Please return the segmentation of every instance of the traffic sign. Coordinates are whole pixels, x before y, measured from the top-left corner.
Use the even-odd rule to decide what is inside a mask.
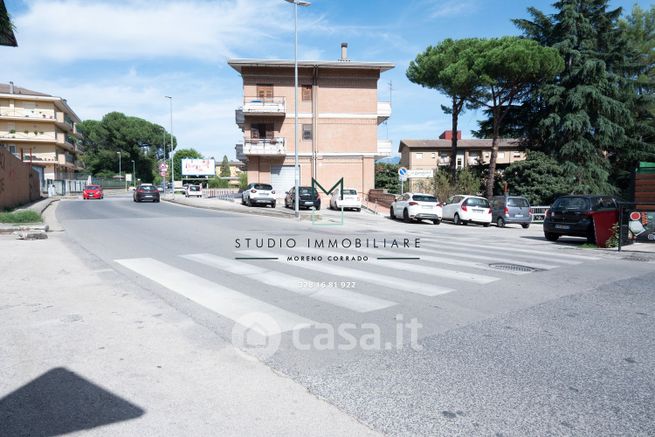
[[[167,176],[167,171],[160,171],[160,176],[164,177]]]
[[[159,166],[160,172],[167,172],[168,168],[168,164],[164,162],[161,162]]]
[[[430,178],[434,176],[434,171],[431,169],[423,169],[419,170],[407,170],[406,175],[409,178]]]
[[[398,172],[399,176],[403,177],[406,176],[407,172],[408,172],[407,168],[403,167],[400,167],[398,170]]]

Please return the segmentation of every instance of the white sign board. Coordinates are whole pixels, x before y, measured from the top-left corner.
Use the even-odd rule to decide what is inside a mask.
[[[216,176],[215,159],[181,159],[181,165],[182,167],[181,172],[183,176]]]
[[[432,178],[434,174],[434,170],[430,169],[423,169],[419,170],[407,170],[407,177],[410,178]]]
[[[132,182],[132,174],[128,173],[126,173],[126,182]]]

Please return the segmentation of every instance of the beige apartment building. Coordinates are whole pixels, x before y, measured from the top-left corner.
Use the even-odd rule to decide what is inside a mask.
[[[343,177],[345,185],[365,193],[374,187],[374,161],[391,153],[391,141],[378,139],[378,125],[390,117],[391,103],[378,100],[378,81],[382,73],[393,68],[394,64],[382,62],[355,62],[347,59],[347,45],[343,43],[341,60],[333,61],[299,61],[298,120],[298,149],[301,185],[310,185],[313,177],[327,190]],[[242,75],[243,83],[243,105],[236,110],[236,122],[244,134],[243,143],[237,145],[237,158],[245,163],[249,182],[271,183],[281,197],[295,184],[294,158],[294,62],[287,60],[247,60],[233,59],[227,63]]]
[[[398,151],[401,155],[400,165],[412,170],[431,170],[450,166],[450,162],[452,131],[445,131],[438,139],[426,140],[401,140]],[[460,169],[479,164],[489,164],[491,156],[492,139],[461,139],[461,131],[458,131],[458,150],[456,167]],[[497,160],[498,169],[501,170],[513,162],[525,160],[526,156],[519,146],[519,141],[512,139],[500,139]],[[412,179],[409,184],[416,183],[419,179]]]
[[[83,169],[79,160],[81,137],[76,130],[76,125],[80,120],[64,99],[19,87],[10,82],[9,84],[0,84],[0,147],[4,147],[21,160],[30,163],[32,167],[39,175],[42,185],[49,179],[73,179],[75,173]]]

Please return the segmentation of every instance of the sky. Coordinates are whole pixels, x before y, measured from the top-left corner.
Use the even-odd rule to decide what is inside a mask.
[[[19,48],[1,47],[0,81],[65,98],[81,119],[99,119],[108,112],[116,111],[143,118],[170,129],[169,95],[173,97],[173,132],[178,140],[178,148],[195,148],[207,157],[235,157],[235,144],[241,142],[243,135],[235,123],[234,112],[242,100],[242,83],[239,74],[226,64],[229,58],[293,59],[294,49],[293,5],[283,0],[4,0],[15,25]],[[491,37],[520,34],[510,19],[528,17],[527,8],[532,6],[548,13],[553,12],[551,0],[312,0],[311,6],[298,8],[299,59],[337,60],[340,55],[340,42],[349,42],[348,57],[353,60],[393,62],[396,68],[382,74],[379,84],[379,100],[392,100],[392,117],[379,128],[378,138],[391,138],[395,152],[401,139],[434,139],[450,126],[450,118],[441,111],[441,104],[448,104],[447,98],[437,92],[412,83],[404,76],[408,65],[424,49],[446,38]],[[465,139],[476,128],[480,113],[468,111],[461,116],[460,123]],[[609,5],[629,11],[635,3],[645,8],[651,7],[651,0],[611,0]]]

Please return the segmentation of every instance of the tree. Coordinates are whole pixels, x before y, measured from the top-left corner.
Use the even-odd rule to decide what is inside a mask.
[[[101,120],[86,120],[77,124],[77,129],[83,136],[82,144],[83,150],[82,158],[87,169],[93,174],[113,172],[114,174],[118,173],[118,152],[121,152],[121,157],[127,170],[131,159],[135,160],[136,174],[140,179],[147,182],[152,181],[155,173],[157,160],[164,158],[163,147],[163,141],[166,131],[160,126],[137,117],[133,117],[117,112],[107,113]]]
[[[628,89],[624,74],[629,55],[624,37],[618,26],[621,9],[608,11],[608,0],[560,0],[553,5],[557,12],[549,16],[534,8],[528,9],[534,20],[513,20],[527,37],[542,45],[556,49],[565,61],[564,70],[551,81],[537,88],[529,100],[531,118],[525,125],[532,127],[526,131],[526,142],[546,152],[560,162],[565,173],[573,176],[577,192],[605,194],[615,192],[615,188],[609,179],[612,159],[620,161],[632,148],[626,130],[635,125],[625,93]]]
[[[220,178],[221,177],[213,177],[208,180],[208,188],[228,188],[229,184],[228,180]]]
[[[488,198],[493,197],[494,191],[497,157],[502,126],[506,117],[516,105],[521,103],[529,94],[532,86],[551,79],[564,68],[564,61],[555,49],[541,46],[535,41],[514,37],[505,37],[486,40],[479,46],[478,57],[474,67],[480,79],[481,84],[479,96],[472,100],[469,107],[482,107],[487,109],[491,115],[492,127],[492,147],[485,193]]]
[[[226,155],[224,155],[221,165],[220,170],[220,176],[223,177],[229,177],[231,176],[231,172],[230,168],[229,161]]]
[[[188,149],[181,149],[175,152],[173,159],[174,174],[175,180],[182,180],[181,163],[182,159],[203,159],[202,154],[196,150],[192,148]]]
[[[400,188],[398,170],[400,166],[398,164],[378,163],[375,166],[375,185],[376,189],[385,189],[391,193],[400,193]]]
[[[550,205],[561,194],[571,194],[574,187],[573,182],[574,178],[566,174],[558,162],[554,159],[541,152],[535,151],[529,151],[526,160],[514,162],[506,168],[503,174],[503,181],[507,183],[509,191],[512,195],[520,195],[526,197],[532,205]]]
[[[15,28],[7,11],[5,6],[4,1],[0,1],[0,46],[8,46],[17,47],[17,43],[14,32]]]
[[[441,106],[444,113],[451,115],[452,131],[450,166],[451,179],[455,182],[457,175],[456,164],[458,135],[458,119],[466,104],[479,96],[480,79],[477,71],[473,68],[479,55],[483,40],[472,38],[458,40],[447,39],[435,46],[430,46],[413,61],[409,65],[406,74],[409,80],[424,87],[434,89],[450,97],[451,101],[451,107]]]
[[[248,183],[248,176],[247,172],[244,171],[239,174],[239,188],[240,190],[244,190],[247,187]]]

